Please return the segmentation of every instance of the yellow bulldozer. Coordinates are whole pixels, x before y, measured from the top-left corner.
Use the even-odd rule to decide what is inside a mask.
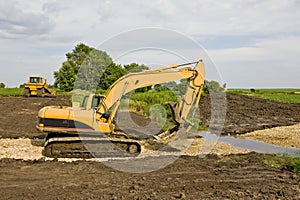
[[[30,97],[30,96],[45,97],[55,97],[56,95],[56,90],[49,88],[49,86],[47,82],[47,79],[45,79],[39,76],[30,76],[27,83],[25,83],[24,91],[23,92],[23,96]]]

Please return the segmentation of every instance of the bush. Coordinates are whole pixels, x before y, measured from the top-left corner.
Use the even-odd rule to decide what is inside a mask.
[[[299,175],[300,175],[300,158],[294,158],[290,163],[291,168]]]
[[[226,83],[225,85],[224,83],[222,88],[218,82],[213,80],[209,81],[205,80],[203,90],[203,92],[206,94],[220,92],[224,91],[226,88]]]
[[[0,88],[5,88],[5,84],[1,82],[0,84]]]

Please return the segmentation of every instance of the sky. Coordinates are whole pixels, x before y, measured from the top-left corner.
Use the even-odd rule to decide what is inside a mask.
[[[135,62],[150,65],[166,65],[196,59],[202,59],[206,62],[207,80],[215,79],[222,83],[226,83],[227,88],[300,88],[300,1],[294,0],[213,0],[196,0],[190,1],[168,0],[149,0],[142,1],[126,0],[122,1],[94,0],[81,1],[77,0],[31,0],[27,1],[19,0],[0,0],[0,66],[1,70],[0,81],[8,87],[17,87],[27,81],[27,77],[31,75],[40,75],[47,78],[51,84],[54,80],[53,72],[58,70],[66,59],[65,54],[71,51],[78,43],[84,43],[90,46],[107,52],[117,63],[124,64]]]

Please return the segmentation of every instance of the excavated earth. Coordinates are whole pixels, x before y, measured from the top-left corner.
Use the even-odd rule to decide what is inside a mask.
[[[37,131],[35,127],[37,122],[37,117],[38,111],[42,108],[46,106],[55,105],[71,105],[70,96],[59,95],[55,98],[38,98],[32,97],[28,98],[24,97],[0,97],[0,137],[5,138],[21,138],[19,137],[31,138],[31,139],[40,135],[38,131]]]
[[[18,159],[12,159],[9,155],[0,155],[0,183],[1,199],[300,199],[300,192],[299,177],[288,169],[275,169],[264,164],[264,155],[255,153],[228,155],[222,155],[210,154],[204,157],[190,156],[182,156],[173,163],[162,169],[144,173],[134,173],[124,172],[108,167],[111,163],[118,162],[125,167],[130,166],[130,160],[119,161],[113,160],[107,160],[103,162],[86,161],[82,160],[70,162],[44,159],[33,160],[29,157],[22,157],[23,153],[30,151],[25,145],[16,151]],[[227,95],[227,109],[225,125],[222,134],[227,135],[236,135],[269,128],[296,124],[300,122],[300,105],[285,104],[239,95]],[[15,142],[31,139],[32,144],[45,136],[35,130],[38,109],[48,105],[70,105],[70,100],[68,96],[60,95],[56,98],[0,97],[0,136],[5,142],[1,143],[0,152],[3,153],[2,149],[12,148],[6,141],[11,139]],[[210,115],[210,97],[206,96],[201,101],[201,119],[205,125],[209,125]],[[142,158],[144,163],[157,164],[170,158],[166,156],[159,156],[153,162],[151,157]],[[143,118],[135,114],[131,114],[133,121],[145,124]],[[146,168],[151,166],[141,166]]]
[[[292,104],[281,103],[264,99],[256,98],[250,97],[252,96],[227,94],[226,99],[224,105],[226,105],[226,116],[224,126],[222,132],[223,135],[233,135],[242,134],[258,130],[266,129],[274,127],[283,126],[287,126],[296,124],[300,122],[300,105]],[[205,126],[209,126],[211,118],[211,96],[206,96],[201,99],[200,109],[201,113],[201,119]]]

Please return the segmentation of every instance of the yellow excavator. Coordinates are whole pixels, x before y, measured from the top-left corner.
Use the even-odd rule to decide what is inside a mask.
[[[75,107],[57,106],[48,106],[41,109],[38,114],[38,120],[37,129],[42,132],[47,133],[44,146],[43,155],[49,157],[101,157],[125,155],[126,156],[136,156],[141,153],[142,145],[142,140],[129,134],[116,129],[115,119],[122,97],[132,91],[139,88],[160,84],[183,79],[187,79],[187,89],[185,93],[181,98],[181,103],[177,103],[169,102],[173,115],[174,120],[176,123],[176,127],[152,137],[158,139],[167,133],[170,135],[186,133],[192,128],[193,122],[189,120],[192,108],[198,108],[202,90],[204,84],[205,68],[202,60],[197,62],[174,65],[142,71],[125,75],[112,84],[107,91],[105,95],[92,94],[85,97],[81,104]],[[195,64],[195,68],[190,66]]]
[[[45,97],[55,97],[56,95],[56,90],[49,88],[47,81],[47,79],[43,79],[42,77],[38,76],[30,76],[27,82],[25,83],[23,92],[23,96],[30,97],[30,96]]]

